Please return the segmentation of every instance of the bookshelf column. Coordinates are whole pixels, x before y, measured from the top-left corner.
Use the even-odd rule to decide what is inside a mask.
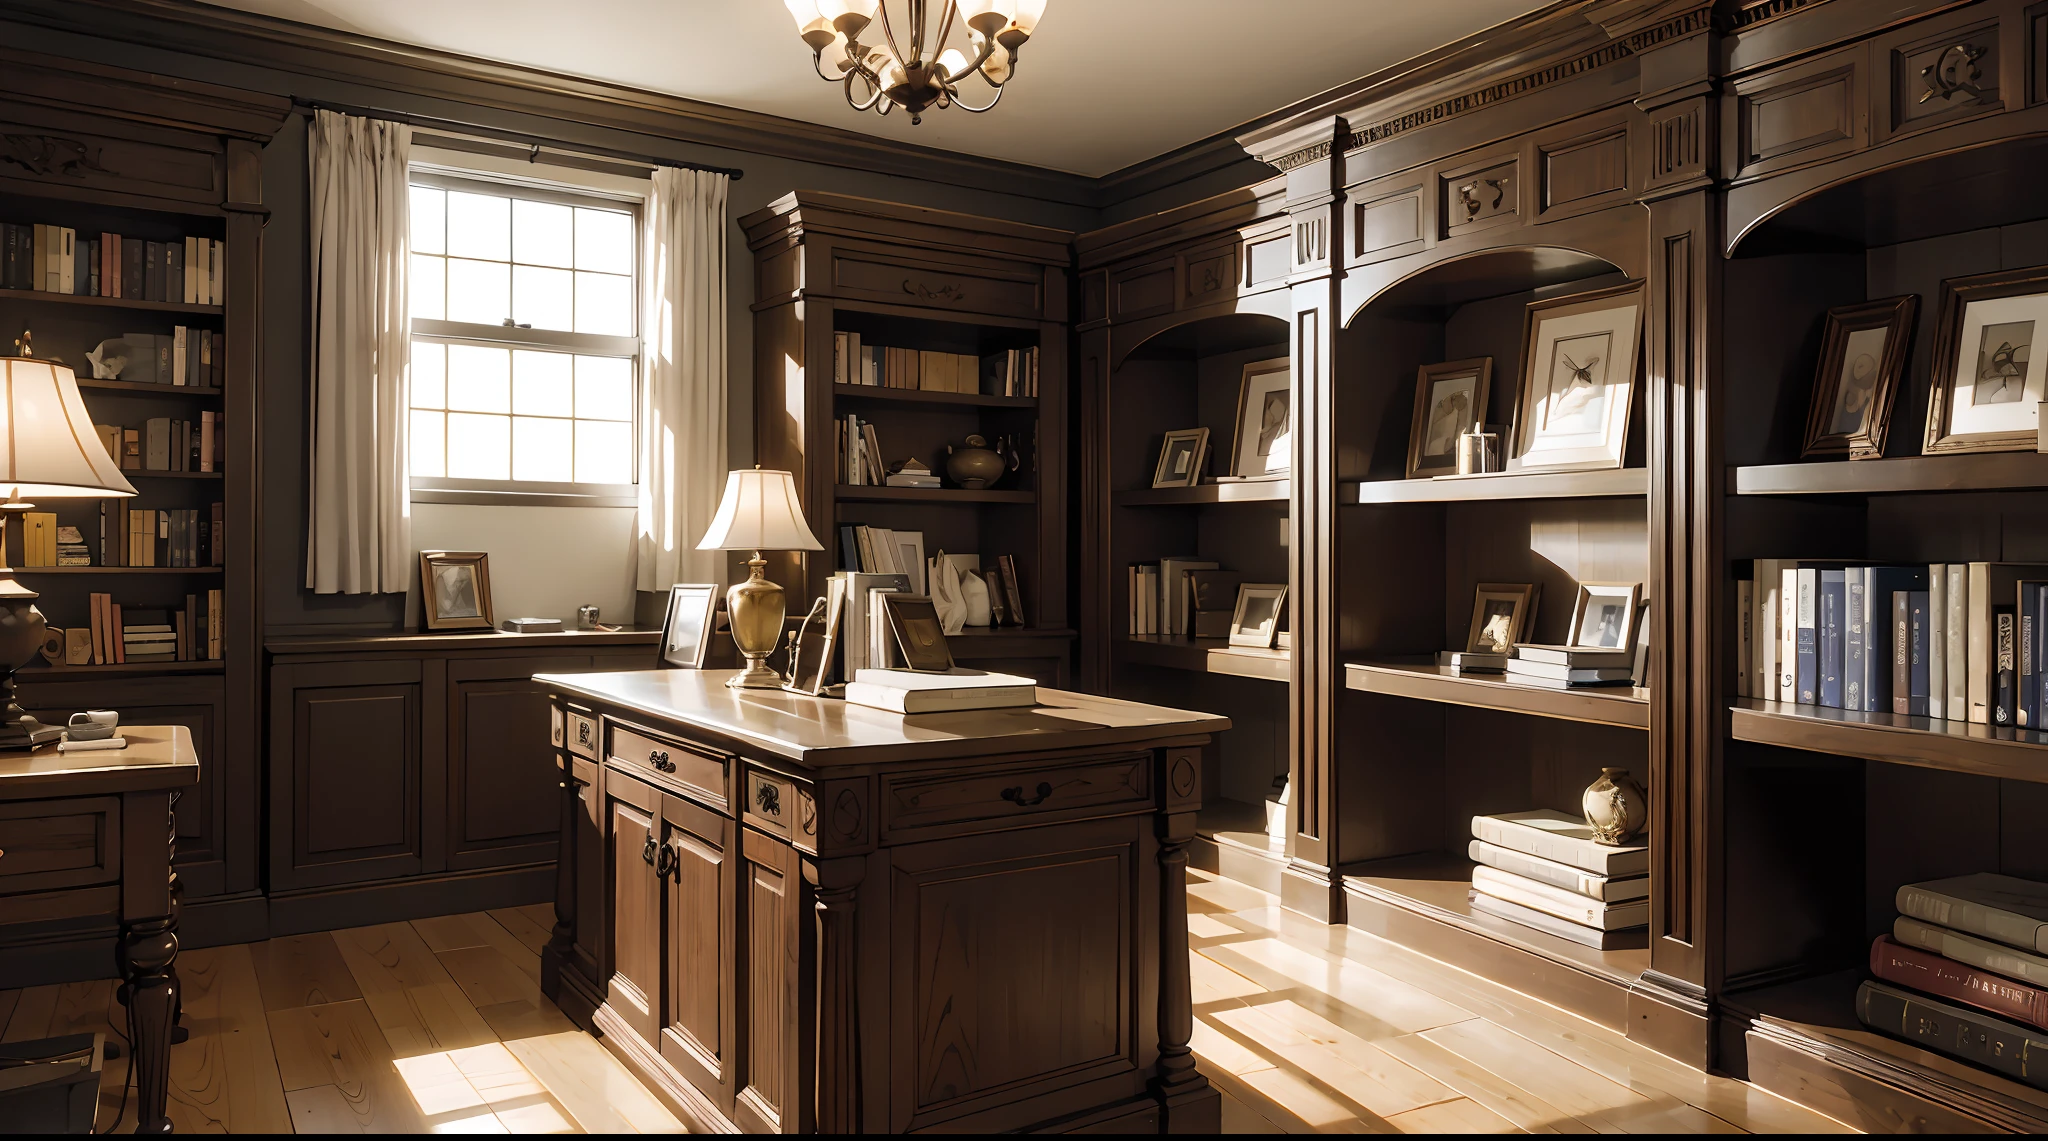
[[[229,547],[224,574],[227,597],[243,601],[226,612],[224,633],[226,738],[223,769],[231,791],[226,803],[227,836],[230,847],[228,891],[246,891],[258,888],[260,787],[257,727],[262,723],[261,650],[262,606],[255,548],[261,481],[250,477],[258,463],[257,425],[261,416],[260,361],[262,233],[271,213],[263,203],[260,144],[246,140],[230,140],[227,150],[227,259],[224,297],[227,327],[249,332],[228,339],[223,405],[233,429],[227,433],[224,521]]]

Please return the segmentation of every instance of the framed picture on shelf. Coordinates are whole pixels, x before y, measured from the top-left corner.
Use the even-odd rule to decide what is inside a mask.
[[[1595,582],[1580,582],[1568,639],[1570,646],[1583,648],[1628,649],[1634,647],[1641,594],[1641,583]]]
[[[1228,640],[1232,647],[1274,648],[1288,588],[1286,584],[1265,584],[1245,583],[1240,586]]]
[[[422,551],[420,555],[421,581],[421,619],[423,628],[428,631],[487,630],[494,628],[487,553],[477,552]]]
[[[894,563],[899,572],[910,576],[913,592],[922,595],[928,595],[927,561],[924,552],[924,536],[922,531],[899,531],[891,531],[891,541],[894,546]]]
[[[897,646],[907,669],[920,672],[944,672],[953,668],[954,662],[934,606],[929,597],[903,594],[880,595],[891,637]]]
[[[1479,583],[1476,589],[1470,630],[1464,650],[1468,653],[1507,654],[1518,641],[1526,641],[1525,635],[1533,621],[1540,584]]]
[[[1257,478],[1287,474],[1291,464],[1291,426],[1292,422],[1290,360],[1284,357],[1244,365],[1242,373],[1230,474],[1238,478]]]
[[[677,583],[671,586],[663,621],[658,662],[660,668],[698,669],[703,667],[715,627],[714,620],[721,588],[714,584]]]
[[[1932,381],[1923,454],[2037,450],[2039,403],[2044,397],[2044,357],[2035,351],[2037,340],[2048,339],[2048,267],[2033,267],[1944,280],[1932,362]]]
[[[1152,488],[1191,487],[1198,485],[1207,450],[1209,429],[1204,427],[1166,432],[1164,437],[1152,481]]]
[[[1484,421],[1490,388],[1492,361],[1490,357],[1422,365],[1418,371],[1416,396],[1407,461],[1407,479],[1456,473],[1458,435],[1476,422]]]
[[[1605,289],[1528,304],[1525,314],[1522,365],[1508,470],[1596,470],[1622,467],[1633,396],[1643,310],[1643,282],[1637,281]]]
[[[1918,295],[1906,295],[1829,309],[1801,457],[1846,455],[1854,460],[1882,456],[1897,388],[1904,373],[1918,306]]]

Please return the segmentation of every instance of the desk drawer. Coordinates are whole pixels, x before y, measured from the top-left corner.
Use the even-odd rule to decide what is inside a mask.
[[[612,723],[609,727],[607,756],[616,764],[623,764],[631,770],[651,775],[654,784],[679,783],[695,794],[697,799],[721,809],[727,805],[726,758],[695,745]]]
[[[85,798],[0,804],[0,895],[86,886],[116,882],[119,877],[119,799],[114,797]]]
[[[927,777],[908,775],[887,779],[883,798],[885,831],[895,832],[949,825],[994,825],[1024,817],[1058,819],[1148,808],[1153,802],[1151,754],[1143,754],[1024,766],[1002,771]]]

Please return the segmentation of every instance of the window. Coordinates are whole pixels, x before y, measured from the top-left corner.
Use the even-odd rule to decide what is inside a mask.
[[[562,496],[564,502],[631,502],[635,470],[634,417],[639,345],[636,333],[637,202],[415,170],[410,191],[412,258],[409,286],[412,345],[410,416],[412,488],[423,501],[498,502]]]

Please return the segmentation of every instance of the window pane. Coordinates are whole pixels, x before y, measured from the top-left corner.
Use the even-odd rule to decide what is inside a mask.
[[[450,413],[448,417],[448,441],[447,476],[451,478],[486,479],[509,479],[510,417],[502,416]]]
[[[547,419],[521,416],[513,418],[514,448],[513,479],[546,482],[568,482],[572,480],[571,426],[573,422],[567,419]]]
[[[515,200],[513,207],[513,260],[524,264],[572,268],[573,233],[572,228],[572,207],[557,204]]]
[[[451,259],[448,263],[448,320],[499,325],[511,314],[509,300],[509,266],[503,263]]]
[[[579,418],[628,421],[632,419],[632,361],[628,359],[580,356],[576,360],[576,402],[575,413]]]
[[[505,261],[510,257],[510,200],[506,197],[450,191],[447,195],[447,250],[453,256]]]
[[[416,411],[410,412],[410,444],[411,476],[440,477],[445,476],[444,437],[444,414],[439,411]]]
[[[576,424],[575,479],[580,482],[622,484],[632,482],[633,454],[629,424],[578,420]]]
[[[572,330],[573,278],[568,270],[539,268],[520,265],[513,267],[513,317],[515,321],[543,329]]]
[[[510,411],[509,388],[509,351],[505,349],[465,345],[450,345],[448,368],[448,406],[451,410],[506,413]]]
[[[425,319],[443,319],[445,310],[444,258],[415,253],[411,259],[411,269],[407,286],[409,294],[409,317]]]
[[[513,353],[514,382],[512,411],[524,415],[551,416],[570,416],[573,411],[571,397],[571,365],[573,358],[566,354],[549,352],[520,350]]]
[[[626,336],[632,335],[633,329],[630,277],[578,272],[576,276],[576,332]]]
[[[445,408],[446,347],[443,343],[414,340],[412,344],[410,405],[416,408]]]
[[[632,272],[633,232],[632,216],[624,213],[578,207],[576,211],[576,248],[575,269],[624,274]]]
[[[414,252],[434,254],[445,253],[445,191],[432,187],[412,186],[409,191],[410,207],[410,245]]]

